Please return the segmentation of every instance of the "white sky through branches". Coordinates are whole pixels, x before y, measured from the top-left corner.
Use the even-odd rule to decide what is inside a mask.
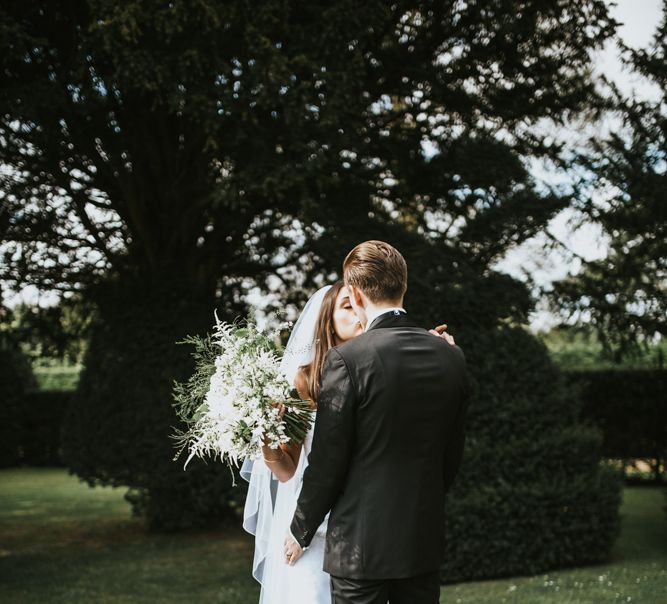
[[[541,234],[510,250],[503,260],[496,264],[495,268],[523,280],[529,275],[538,286],[548,287],[550,283],[578,270],[580,262],[561,253],[545,251],[546,236]],[[609,3],[612,16],[621,24],[618,33],[623,43],[634,48],[643,48],[649,45],[662,16],[662,0],[620,0]],[[606,256],[606,246],[598,228],[588,225],[574,230],[570,223],[576,219],[575,213],[568,209],[557,215],[548,225],[548,232],[578,255],[589,261]],[[597,56],[594,68],[616,84],[624,95],[646,98],[655,98],[656,90],[638,75],[632,73],[622,63],[615,42],[610,42]],[[532,331],[545,330],[557,322],[553,315],[539,305],[529,320]],[[537,169],[532,172],[536,178],[554,184],[551,174]],[[569,137],[575,133],[564,133]]]

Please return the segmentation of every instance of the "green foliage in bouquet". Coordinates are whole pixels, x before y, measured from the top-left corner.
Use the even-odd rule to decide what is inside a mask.
[[[195,369],[191,376],[184,382],[174,381],[173,394],[174,401],[173,405],[178,416],[188,425],[195,423],[202,415],[201,407],[209,390],[211,377],[215,370],[215,358],[216,354],[210,333],[203,337],[198,335],[188,336],[176,344],[190,344],[194,346],[192,356],[195,362]],[[177,459],[184,445],[173,459]],[[183,434],[183,431],[177,430],[177,434]]]

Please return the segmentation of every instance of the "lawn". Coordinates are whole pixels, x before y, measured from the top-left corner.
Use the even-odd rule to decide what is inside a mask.
[[[81,365],[67,365],[60,363],[52,363],[45,365],[33,365],[33,370],[39,390],[58,390],[75,391],[79,380],[81,369]]]
[[[259,587],[250,575],[253,539],[240,528],[172,535],[153,535],[145,533],[139,520],[130,517],[128,504],[123,499],[124,488],[90,488],[60,469],[21,468],[0,471],[0,602],[65,604],[88,603],[206,603],[243,604],[257,602]],[[660,487],[631,487],[624,492],[622,534],[614,549],[613,563],[534,576],[450,585],[442,588],[441,603],[581,604],[611,602],[667,603],[667,515],[663,512],[664,498]]]

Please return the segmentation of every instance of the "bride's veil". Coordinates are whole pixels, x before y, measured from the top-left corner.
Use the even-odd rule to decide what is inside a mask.
[[[241,477],[249,482],[249,486],[244,509],[243,528],[250,533],[255,535],[255,546],[252,575],[261,584],[264,571],[264,564],[268,551],[271,526],[278,482],[266,464],[259,459],[256,463],[247,457],[240,470]],[[319,289],[308,301],[300,315],[291,333],[282,358],[280,369],[293,386],[298,368],[313,362],[315,347],[315,330],[324,296],[331,286],[330,284]]]

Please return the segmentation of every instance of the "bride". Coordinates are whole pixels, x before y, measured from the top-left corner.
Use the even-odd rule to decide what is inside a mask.
[[[260,604],[331,604],[329,574],[323,571],[324,548],[329,513],[318,529],[310,545],[294,566],[285,562],[283,543],[295,510],[313,439],[314,421],[303,443],[282,445],[278,450],[263,446],[264,464],[247,459],[241,469],[241,475],[249,484],[244,513],[243,528],[255,536],[255,548],[252,576],[261,583]],[[291,334],[281,362],[282,371],[297,390],[301,398],[310,400],[315,408],[321,381],[321,373],[325,356],[329,349],[362,333],[363,329],[351,306],[348,291],[341,280],[317,291],[308,301]],[[442,330],[447,326],[440,326],[431,332],[454,344],[453,338]]]

